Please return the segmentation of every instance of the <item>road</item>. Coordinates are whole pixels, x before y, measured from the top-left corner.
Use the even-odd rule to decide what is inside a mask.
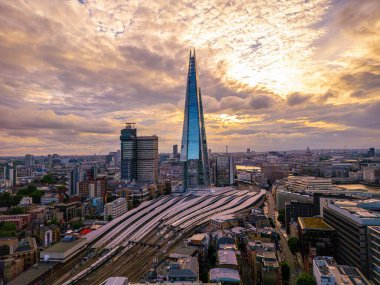
[[[276,232],[280,235],[281,239],[280,240],[280,252],[279,252],[282,259],[282,260],[287,262],[290,268],[291,274],[290,284],[295,284],[296,282],[295,283],[296,276],[298,276],[301,270],[300,270],[294,256],[291,252],[289,248],[287,243],[287,239],[284,235],[282,230],[281,229],[281,223],[278,222],[277,219],[276,205],[273,196],[270,192],[267,192],[266,197],[267,205],[266,209],[268,217],[270,217],[274,220]]]

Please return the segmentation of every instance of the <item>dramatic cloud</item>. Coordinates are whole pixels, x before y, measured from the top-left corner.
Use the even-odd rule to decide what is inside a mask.
[[[0,155],[22,155],[26,153],[97,153],[115,150],[119,144],[119,131],[127,121],[136,122],[139,134],[158,134],[160,141],[160,151],[169,151],[172,144],[178,144],[181,138],[188,54],[191,47],[196,49],[200,84],[202,91],[209,148],[222,151],[227,143],[233,152],[249,147],[256,150],[306,148],[306,146],[322,148],[346,147],[365,148],[372,146],[379,147],[380,89],[380,2],[376,0],[317,0],[313,1],[293,0],[280,2],[273,0],[251,1],[225,1],[219,0],[191,2],[183,1],[64,0],[38,1],[17,0],[0,2]]]

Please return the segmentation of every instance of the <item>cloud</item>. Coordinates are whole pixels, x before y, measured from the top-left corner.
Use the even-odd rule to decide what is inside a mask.
[[[17,0],[0,2],[0,67],[2,74],[0,81],[0,155],[21,154],[28,152],[45,153],[49,151],[71,153],[93,153],[106,149],[111,151],[119,147],[119,132],[125,121],[136,121],[139,134],[157,134],[160,138],[160,151],[170,151],[172,145],[180,142],[182,124],[189,48],[194,47],[197,54],[199,81],[202,92],[209,146],[215,150],[222,150],[227,143],[232,151],[248,147],[259,150],[303,148],[308,145],[331,148],[340,147],[348,141],[354,147],[365,147],[378,144],[380,136],[376,126],[379,122],[380,76],[380,2],[375,0],[361,1],[352,0],[342,1],[287,1],[283,3],[274,0],[231,2],[210,1],[193,4],[182,1],[167,2],[159,0],[154,2],[75,0],[42,2]]]
[[[265,109],[271,107],[274,101],[273,100],[271,97],[263,95],[259,95],[251,97],[249,102],[250,106],[251,107],[255,109]]]
[[[311,96],[307,95],[305,95],[297,93],[294,93],[287,96],[287,103],[289,106],[293,106],[297,105],[302,104],[310,100],[311,98]]]

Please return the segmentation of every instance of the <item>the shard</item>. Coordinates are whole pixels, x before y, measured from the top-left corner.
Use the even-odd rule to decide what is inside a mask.
[[[186,188],[195,188],[201,186],[209,186],[209,176],[208,153],[206,136],[202,103],[201,92],[198,82],[197,68],[196,61],[195,50],[190,51],[188,72],[187,80],[186,97],[184,117],[182,140],[180,158],[180,160],[186,162]]]

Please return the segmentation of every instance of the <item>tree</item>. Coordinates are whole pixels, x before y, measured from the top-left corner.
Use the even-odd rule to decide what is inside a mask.
[[[316,285],[316,282],[314,277],[307,273],[303,272],[298,276],[296,281],[296,285]]]
[[[281,264],[281,272],[283,281],[288,282],[290,279],[290,268],[288,264],[289,263],[284,262],[282,263]]]
[[[56,182],[55,178],[50,174],[45,174],[47,175],[44,175],[41,181],[43,183],[48,184],[52,184]]]
[[[20,207],[13,207],[12,209],[11,207],[10,214],[13,215],[24,214],[24,208]]]
[[[210,243],[208,250],[208,259],[210,267],[214,267],[216,264],[216,259],[217,261],[216,254],[216,249],[214,245]]]
[[[111,215],[108,215],[107,220],[110,221],[113,219]]]
[[[41,200],[41,198],[44,194],[44,192],[39,190],[37,190],[30,194],[31,198],[32,196],[33,203],[38,204],[40,204]]]
[[[3,245],[1,246],[0,247],[0,256],[2,256],[10,254],[10,247],[7,245]]]
[[[10,193],[6,192],[7,193],[0,194],[0,207],[9,207],[17,205],[20,201],[22,197],[20,196],[11,195]]]
[[[277,216],[278,221],[282,223],[283,225],[285,222],[285,215],[284,211],[279,211],[278,214],[278,218]]]
[[[294,254],[299,250],[299,241],[298,237],[290,237],[288,240],[288,244],[289,248],[293,255]]]
[[[16,226],[14,223],[8,222],[0,222],[0,237],[15,237],[17,234],[16,230]]]
[[[83,222],[80,220],[79,221],[75,221],[71,222],[71,225],[74,230],[77,229],[81,228],[83,226]]]

